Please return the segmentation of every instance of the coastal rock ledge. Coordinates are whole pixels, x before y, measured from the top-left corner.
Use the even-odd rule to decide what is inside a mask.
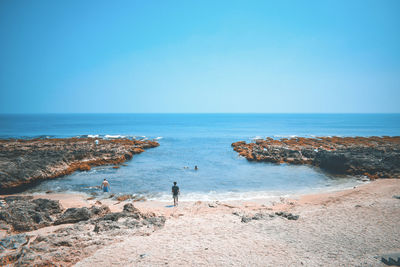
[[[285,138],[277,140],[270,138],[256,140],[252,143],[247,143],[243,141],[236,142],[232,144],[233,149],[248,160],[253,161],[277,163],[300,164],[306,164],[316,166],[330,173],[342,175],[362,175],[367,176],[371,179],[382,178],[400,178],[400,136],[391,137],[386,136],[382,137],[326,137],[304,138],[300,137],[296,138]]]
[[[0,198],[0,266],[71,266],[84,258],[94,254],[98,249],[123,241],[126,237],[147,236],[164,227],[166,220],[165,216],[158,216],[151,212],[142,212],[131,203],[127,203],[123,206],[122,211],[112,211],[107,205],[100,203],[85,207],[72,207],[64,209],[59,200],[53,200],[38,198],[36,199],[32,196],[9,196]]]
[[[89,170],[94,166],[113,164],[120,164],[132,158],[134,154],[142,153],[145,149],[159,146],[158,142],[147,140],[138,140],[122,139],[108,140],[89,138],[65,138],[63,139],[40,139],[22,140],[18,139],[0,140],[0,194],[13,193],[22,189],[28,185],[42,180],[55,178],[66,175],[78,170],[83,171]]]

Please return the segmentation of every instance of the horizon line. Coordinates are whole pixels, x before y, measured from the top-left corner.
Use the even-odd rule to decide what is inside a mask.
[[[136,114],[150,115],[152,114],[157,115],[174,115],[172,114],[180,115],[197,115],[205,114],[214,115],[226,115],[230,114],[243,115],[247,114],[250,115],[252,114],[257,115],[280,115],[284,114],[297,115],[372,115],[376,114],[381,115],[400,115],[400,112],[34,112],[30,113],[0,113],[0,117],[2,115],[101,115],[99,114],[108,115]]]

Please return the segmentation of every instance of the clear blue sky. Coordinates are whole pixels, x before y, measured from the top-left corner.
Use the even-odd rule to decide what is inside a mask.
[[[100,1],[78,0],[58,1],[0,0],[0,113],[139,112],[217,112],[300,113],[317,112],[340,113],[344,112],[369,113],[381,112],[400,113],[400,1],[377,0],[343,1],[267,1],[215,1],[195,0],[169,1]]]

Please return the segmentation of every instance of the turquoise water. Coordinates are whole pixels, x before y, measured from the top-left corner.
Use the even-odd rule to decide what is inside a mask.
[[[307,166],[296,166],[249,162],[236,154],[230,146],[232,142],[243,140],[250,141],[255,138],[303,136],[307,137],[318,136],[367,136],[400,135],[400,114],[217,114],[53,114],[51,115],[0,115],[0,138],[21,137],[19,138],[48,137],[96,136],[107,138],[132,137],[144,139],[157,139],[161,145],[136,156],[119,170],[108,166],[97,167],[88,172],[78,172],[68,176],[44,182],[29,190],[29,192],[41,192],[49,190],[61,192],[99,192],[94,187],[106,178],[110,181],[112,193],[120,194],[125,193],[141,194],[154,199],[169,200],[171,183],[176,180],[181,189],[181,199],[186,200],[245,199],[329,190],[350,187],[360,182],[353,177],[336,177],[327,175],[315,168]],[[196,172],[193,168],[196,164],[200,168]]]

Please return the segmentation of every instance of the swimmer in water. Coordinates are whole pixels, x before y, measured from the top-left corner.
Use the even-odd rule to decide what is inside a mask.
[[[109,192],[110,188],[110,184],[109,183],[106,179],[105,177],[104,180],[101,185],[101,187],[103,190],[103,192]]]

